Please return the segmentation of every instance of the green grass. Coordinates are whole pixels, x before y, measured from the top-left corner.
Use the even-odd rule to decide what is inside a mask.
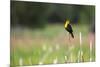
[[[23,60],[23,65],[35,65],[39,64],[39,63],[42,59],[44,65],[45,64],[52,64],[54,59],[56,58],[58,59],[58,63],[67,63],[68,59],[69,61],[72,53],[72,60],[71,64],[72,62],[75,63],[79,61],[77,61],[78,59],[78,53],[80,49],[79,38],[79,32],[82,32],[82,39],[83,37],[82,42],[83,40],[82,47],[84,61],[82,62],[89,62],[90,55],[89,50],[89,43],[87,39],[88,39],[89,32],[88,28],[90,28],[86,25],[73,25],[73,27],[75,38],[73,42],[69,41],[69,35],[66,34],[68,34],[65,30],[63,26],[64,25],[57,24],[53,24],[55,25],[49,25],[44,29],[39,29],[31,30],[26,28],[21,30],[17,30],[16,32],[15,28],[12,32],[11,30],[11,65],[12,67],[20,65],[19,64],[19,59],[22,58]],[[93,49],[92,56],[94,62],[95,60],[95,47],[93,47]],[[60,48],[57,50],[56,51],[56,47],[54,47],[58,44]],[[46,49],[44,52],[43,48],[43,45],[46,45]],[[73,47],[70,51],[69,49],[72,47],[70,46],[74,46]],[[67,60],[65,60],[65,56],[67,56]],[[50,52],[50,47],[53,50],[51,51]],[[31,60],[29,60],[30,58]],[[29,62],[31,61],[31,63]]]

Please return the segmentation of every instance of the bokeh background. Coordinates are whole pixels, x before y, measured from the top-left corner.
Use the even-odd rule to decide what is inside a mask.
[[[10,4],[11,9],[10,13],[11,19],[10,38],[10,63],[12,67],[14,66],[25,65],[29,65],[48,64],[56,64],[62,63],[60,64],[67,63],[74,63],[95,61],[95,6],[93,5],[82,5],[66,4],[50,3],[36,2],[18,1],[11,0],[11,6]],[[74,39],[72,38],[71,37],[69,41],[69,33],[65,30],[64,25],[66,20],[70,20],[71,25],[72,25],[74,37]],[[79,55],[80,47],[80,33],[81,31],[82,39],[81,49],[82,51],[82,55],[83,56]],[[90,41],[92,44],[92,48],[90,48]],[[90,57],[92,60],[90,61]]]

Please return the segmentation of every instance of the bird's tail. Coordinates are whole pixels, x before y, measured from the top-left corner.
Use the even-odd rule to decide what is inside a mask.
[[[73,39],[74,37],[73,33],[72,32],[71,35]]]

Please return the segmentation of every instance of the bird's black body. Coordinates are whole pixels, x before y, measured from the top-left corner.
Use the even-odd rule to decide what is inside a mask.
[[[69,23],[65,29],[70,33],[73,38],[74,38],[73,32],[72,28],[70,24]]]

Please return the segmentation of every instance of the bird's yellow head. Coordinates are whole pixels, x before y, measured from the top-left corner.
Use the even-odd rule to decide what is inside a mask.
[[[68,19],[65,23],[65,29],[69,23],[69,21]]]

